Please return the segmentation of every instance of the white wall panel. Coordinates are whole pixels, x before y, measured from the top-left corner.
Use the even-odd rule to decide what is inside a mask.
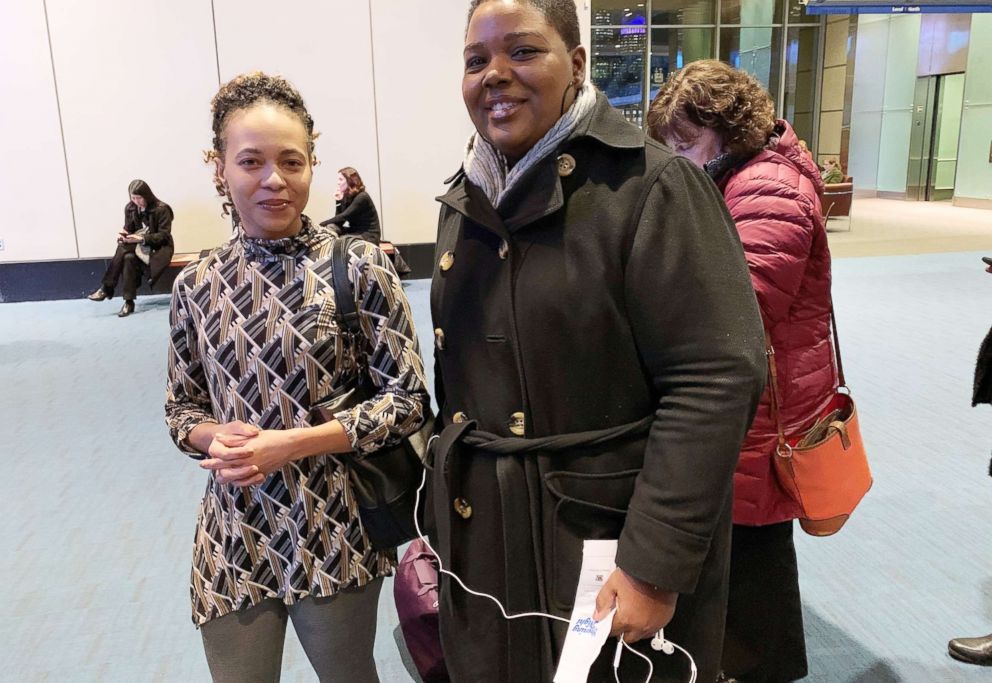
[[[880,145],[877,190],[900,193],[906,191],[909,158],[916,73],[920,40],[921,15],[900,15],[890,17],[886,71],[884,86],[884,101]]]
[[[385,236],[396,242],[433,242],[438,206],[433,198],[444,190],[443,179],[459,167],[471,125],[460,95],[466,0],[438,0],[427,3],[399,0],[300,0],[278,11],[260,0],[178,0],[168,3],[136,3],[120,0],[47,0],[53,62],[50,56],[42,1],[0,4],[0,58],[18,67],[0,72],[0,96],[19,105],[0,109],[0,126],[20,166],[0,185],[9,218],[0,223],[1,261],[110,256],[132,178],[144,178],[177,212],[174,232],[180,253],[214,246],[230,234],[201,154],[211,141],[209,102],[220,81],[253,69],[285,75],[301,89],[321,134],[316,147],[320,161],[307,213],[319,221],[332,213],[337,168],[347,165],[358,167],[382,214]],[[590,21],[588,0],[575,0],[587,43]],[[69,193],[70,180],[75,208],[75,230]],[[65,155],[59,124],[60,104]]]
[[[955,194],[957,198],[992,200],[992,79],[989,75],[992,71],[992,14],[976,14],[972,16],[970,44],[969,48],[958,156],[958,167]]]
[[[586,48],[586,80],[590,81],[591,59],[591,5],[590,0],[575,0],[580,27],[582,45]]]
[[[49,18],[81,257],[106,256],[113,252],[116,233],[122,225],[129,180],[143,177],[162,200],[170,204],[176,213],[174,228],[177,251],[193,251],[216,245],[229,234],[213,194],[210,170],[202,162],[202,152],[210,143],[209,99],[217,88],[216,63],[209,1],[191,0],[134,3],[127,0],[47,0]]]
[[[377,206],[382,209],[378,175],[369,16],[367,0],[299,0],[282,6],[263,0],[214,0],[221,79],[225,81],[240,73],[257,70],[284,76],[299,89],[315,122],[315,130],[321,134],[315,146],[320,164],[315,170],[307,214],[318,222],[334,214],[333,194],[337,184],[337,169],[351,165],[358,170]]]
[[[374,30],[376,90],[378,105],[379,137],[382,166],[384,233],[389,240],[399,243],[435,242],[439,205],[434,198],[445,191],[444,180],[459,168],[469,134],[474,130],[461,97],[462,55],[467,7],[465,0],[433,0],[429,3],[394,0],[371,0]]]
[[[856,190],[876,190],[878,179],[879,149],[881,141],[882,113],[884,101],[885,82],[890,23],[889,18],[875,15],[860,15],[858,20],[848,167],[847,171],[854,179]]]
[[[4,208],[0,226],[0,239],[5,243],[0,255],[0,262],[9,261],[73,258],[77,257],[55,90],[43,4],[36,2],[0,2],[0,65],[0,126],[6,161],[0,183],[0,203]]]

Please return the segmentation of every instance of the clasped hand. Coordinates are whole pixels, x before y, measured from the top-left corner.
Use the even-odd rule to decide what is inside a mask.
[[[289,434],[284,430],[262,430],[240,421],[235,421],[221,426],[214,436],[207,453],[209,457],[201,461],[200,468],[214,471],[218,482],[241,487],[261,484],[269,474],[279,469],[292,460],[292,446]]]
[[[605,617],[612,608],[617,608],[612,625],[611,636],[618,637],[622,635],[626,643],[633,643],[653,636],[659,630],[668,625],[674,614],[678,597],[678,593],[661,590],[628,575],[621,569],[617,567],[609,577],[597,596],[594,620],[599,621]]]

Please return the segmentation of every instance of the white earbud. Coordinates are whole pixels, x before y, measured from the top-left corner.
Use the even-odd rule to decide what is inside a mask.
[[[674,645],[665,639],[664,634],[664,630],[660,629],[656,634],[650,643],[653,650],[663,652],[667,655],[670,655],[674,653],[675,649]]]

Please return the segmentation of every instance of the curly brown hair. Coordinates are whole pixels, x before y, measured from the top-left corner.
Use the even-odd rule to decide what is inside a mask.
[[[694,140],[699,134],[688,124],[716,130],[723,140],[726,151],[736,156],[752,156],[765,147],[776,125],[773,101],[763,86],[750,74],[717,60],[701,60],[692,62],[669,76],[650,105],[647,116],[648,132],[652,138],[664,142],[673,137],[686,141]]]
[[[298,90],[287,79],[257,71],[239,75],[222,85],[211,101],[213,148],[205,152],[204,158],[207,163],[223,158],[226,142],[224,131],[229,119],[234,112],[247,109],[259,103],[269,103],[283,107],[300,118],[306,130],[308,139],[308,152],[311,164],[316,165],[315,146],[314,142],[318,135],[314,133],[314,123]],[[219,196],[228,198],[223,205],[223,216],[233,212],[233,204],[220,177],[215,173],[214,184]]]

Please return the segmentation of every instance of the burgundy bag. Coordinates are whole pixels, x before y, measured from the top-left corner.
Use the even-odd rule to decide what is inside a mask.
[[[406,646],[420,675],[425,683],[441,683],[449,680],[440,643],[438,609],[439,593],[437,563],[434,555],[420,538],[412,541],[399,563],[394,582],[394,599]]]

